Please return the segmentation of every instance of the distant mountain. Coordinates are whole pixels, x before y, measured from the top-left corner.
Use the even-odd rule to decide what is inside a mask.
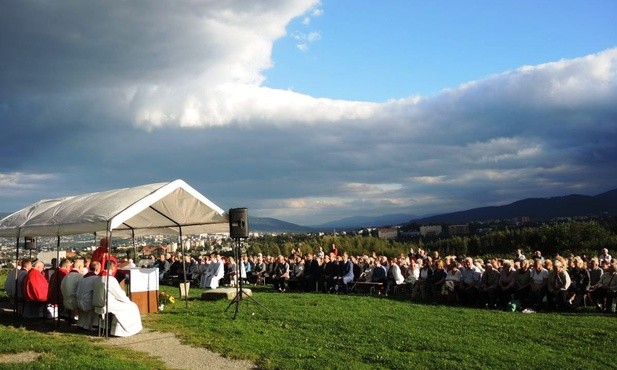
[[[313,229],[330,231],[334,229],[339,230],[353,230],[366,227],[377,227],[397,225],[407,223],[411,220],[419,216],[404,214],[387,214],[389,215],[384,215],[372,217],[368,216],[358,216],[350,217],[318,225],[311,226]]]
[[[272,218],[262,217],[255,217],[251,216],[249,219],[249,232],[278,232],[301,233],[314,232],[315,230],[309,227],[295,224],[287,222]]]
[[[589,196],[576,194],[547,198],[529,198],[501,206],[484,207],[478,208],[417,219],[412,221],[423,224],[434,223],[460,224],[475,221],[501,220],[524,217],[528,217],[534,221],[543,221],[561,217],[595,216],[604,215],[617,215],[617,189],[594,196]]]

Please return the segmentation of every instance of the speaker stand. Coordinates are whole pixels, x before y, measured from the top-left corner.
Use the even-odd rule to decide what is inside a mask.
[[[242,263],[241,259],[240,244],[241,246],[240,238],[234,238],[235,243],[234,252],[234,257],[236,261],[236,266],[238,281],[236,285],[236,294],[233,300],[229,304],[225,310],[226,313],[231,306],[235,304],[235,309],[233,319],[235,320],[237,315],[239,311],[239,306],[244,297],[248,298],[254,303],[266,310],[267,312],[271,313],[266,307],[261,304],[250,295],[246,293],[243,289],[243,279],[241,275],[241,270],[240,263]]]

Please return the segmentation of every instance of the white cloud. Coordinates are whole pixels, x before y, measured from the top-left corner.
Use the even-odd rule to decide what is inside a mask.
[[[57,180],[56,175],[49,173],[26,173],[22,172],[2,173],[0,171],[0,193],[3,195],[0,198],[17,198],[25,196],[23,195],[36,194],[43,198],[51,198],[52,196],[45,192],[49,189],[46,185]],[[2,209],[0,212],[8,211],[10,209]]]
[[[316,31],[309,32],[308,34],[303,32],[294,31],[291,36],[296,42],[296,46],[300,51],[306,52],[309,48],[311,44],[321,39],[321,35],[320,32]]]
[[[321,8],[316,8],[312,10],[311,15],[314,17],[321,17],[319,16],[323,15],[323,9]]]
[[[519,138],[502,138],[493,138],[486,142],[478,142],[467,145],[465,150],[468,154],[467,160],[471,162],[488,163],[496,163],[506,161],[516,161],[531,158],[542,154],[541,145],[532,141]]]

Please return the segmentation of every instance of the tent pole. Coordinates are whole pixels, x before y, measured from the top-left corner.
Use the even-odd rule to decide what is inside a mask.
[[[133,251],[133,262],[134,264],[136,260],[137,262],[137,251],[135,241],[135,233],[133,228],[131,228],[132,237]],[[136,265],[137,267],[137,264]]]
[[[106,270],[105,283],[105,315],[104,324],[105,322],[104,335],[106,339],[109,335],[109,330],[110,326],[109,319],[109,298],[108,300],[109,292],[109,288],[110,270],[108,261],[111,261],[112,249],[111,232],[109,232],[109,224],[105,234],[105,236],[107,239],[107,252],[108,256],[105,262],[105,266],[102,267]]]
[[[97,239],[97,234],[95,231],[93,234],[93,246],[94,250],[96,250],[97,242],[98,242]],[[87,266],[88,268],[90,267],[88,266]],[[92,260],[91,261],[92,263]]]
[[[181,248],[183,256],[183,279],[184,277],[183,283],[186,284],[186,266],[184,258],[184,245],[182,242],[182,225],[181,225],[177,222],[159,211],[151,206],[149,207],[154,211],[172,222],[178,227],[179,231],[179,239],[181,244]],[[185,294],[185,303],[187,309],[188,307],[188,294]]]
[[[20,230],[18,230],[16,242],[15,272],[14,291],[13,297],[14,307],[14,314],[16,318],[18,314],[18,295],[17,297],[18,289],[18,276],[19,250],[19,246]],[[23,298],[23,291],[22,293],[22,300]]]
[[[60,234],[57,237],[57,246],[56,267],[55,272],[50,277],[50,281],[54,274],[55,275],[56,287],[55,297],[57,302],[55,307],[53,307],[54,313],[54,321],[56,326],[58,325],[60,313],[60,303],[59,299],[60,295],[60,290],[59,271],[61,263],[60,258]]]
[[[179,241],[181,244],[182,255],[183,277],[183,284],[185,300],[185,308],[188,308],[188,289],[186,289],[187,278],[186,275],[186,260],[185,249],[184,244],[182,238],[182,227],[178,225],[179,231]]]

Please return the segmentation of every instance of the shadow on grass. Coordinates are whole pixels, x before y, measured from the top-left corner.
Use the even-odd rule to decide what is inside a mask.
[[[88,336],[98,336],[98,331],[88,331],[74,325],[63,319],[40,318],[36,319],[26,319],[15,313],[12,305],[7,301],[0,301],[0,325],[18,328],[23,328],[27,330],[43,333],[48,333],[52,332],[70,334],[80,334]]]

